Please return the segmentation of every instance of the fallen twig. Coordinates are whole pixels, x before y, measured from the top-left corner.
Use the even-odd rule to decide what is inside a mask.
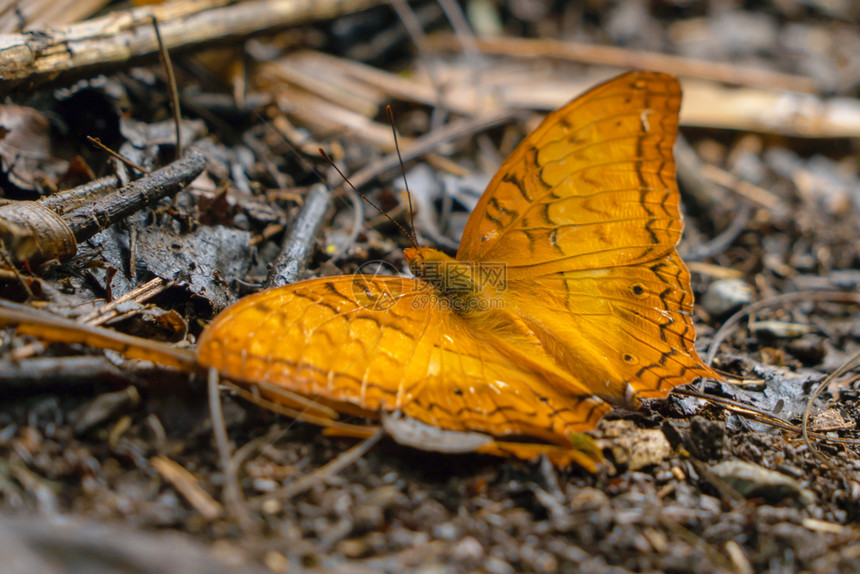
[[[221,405],[220,392],[218,387],[219,375],[216,369],[212,368],[208,370],[207,384],[211,422],[220,464],[224,479],[224,488],[223,492],[226,505],[233,517],[242,529],[247,532],[257,528],[246,506],[238,480],[236,470],[231,453]]]
[[[149,460],[153,467],[162,477],[173,485],[194,508],[206,519],[213,520],[219,517],[222,513],[222,506],[214,499],[200,486],[198,477],[175,461],[163,456],[156,456]]]
[[[525,58],[553,58],[590,64],[598,64],[630,68],[648,69],[682,76],[693,77],[732,84],[774,89],[781,89],[814,94],[817,88],[814,79],[761,69],[651,52],[637,51],[616,47],[546,39],[530,39],[506,37],[476,39],[477,47],[484,53]],[[430,46],[438,50],[462,50],[460,39],[450,34],[440,34],[429,37]]]
[[[13,262],[35,265],[52,260],[63,261],[75,255],[79,243],[143,208],[179,191],[193,181],[205,168],[206,160],[202,154],[192,150],[186,157],[141,178],[118,190],[112,191],[117,178],[106,179],[100,186],[87,185],[44,200],[10,202],[0,206],[0,238]]]
[[[277,287],[296,282],[301,279],[313,250],[313,243],[331,203],[331,193],[325,185],[318,184],[311,187],[305,199],[301,210],[293,223],[292,229],[285,241],[278,257],[270,270],[265,286],[266,288]]]
[[[83,206],[64,215],[63,219],[70,228],[78,242],[85,241],[103,229],[139,210],[146,205],[152,204],[163,198],[176,193],[193,181],[205,169],[206,159],[199,152],[191,150],[185,157],[133,182],[114,193],[103,197],[88,205]]]
[[[308,490],[317,484],[323,482],[326,478],[339,472],[365,455],[382,437],[386,432],[381,426],[374,434],[317,469],[299,478],[279,489],[266,495],[264,499],[275,499],[282,502],[290,499]]]
[[[158,43],[152,27],[152,17],[157,18],[166,49],[173,51],[212,43],[221,40],[242,38],[291,26],[326,19],[379,5],[383,0],[258,0],[236,3],[229,0],[187,0],[114,12],[103,17],[74,24],[64,28],[42,31],[37,34],[11,34],[0,37],[0,96],[20,85],[26,84],[28,88],[50,81],[102,72],[120,65],[125,66],[156,54],[158,50]]]

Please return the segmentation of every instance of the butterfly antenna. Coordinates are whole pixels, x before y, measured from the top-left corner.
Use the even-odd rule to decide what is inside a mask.
[[[386,105],[386,111],[392,131],[395,147],[399,162],[407,196],[409,209],[410,223],[413,239],[415,236],[414,213],[411,197],[411,193],[408,187],[408,183],[405,171],[405,167],[399,147],[399,142],[396,130],[393,112],[390,105]],[[417,245],[417,242],[413,241]]]
[[[337,172],[346,184],[366,202],[376,210],[380,214],[391,222],[408,238],[415,248],[419,247],[415,238],[410,232],[374,203],[364,194],[357,189],[337,166],[333,160],[328,156],[321,146],[318,150],[323,159]]]

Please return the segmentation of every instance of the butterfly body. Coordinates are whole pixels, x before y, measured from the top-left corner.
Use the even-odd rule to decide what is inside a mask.
[[[200,337],[197,361],[233,379],[283,387],[344,412],[369,416],[398,412],[430,428],[490,435],[495,441],[475,450],[527,458],[546,451],[556,463],[583,462],[582,449],[571,445],[571,433],[592,429],[613,404],[635,405],[640,397],[665,397],[673,387],[713,373],[695,354],[689,274],[675,248],[683,229],[671,150],[677,129],[680,89],[675,78],[657,73],[633,72],[606,82],[552,114],[507,159],[470,216],[456,258],[423,246],[404,250],[415,278],[359,275],[314,279],[249,296],[218,316]]]
[[[459,315],[476,317],[480,314],[501,308],[504,303],[501,298],[505,288],[505,264],[477,263],[457,260],[438,250],[426,247],[404,249],[404,254],[415,277],[427,282],[427,297],[452,310]]]

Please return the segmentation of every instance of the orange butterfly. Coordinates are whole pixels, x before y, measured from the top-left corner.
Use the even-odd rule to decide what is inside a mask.
[[[575,461],[593,467],[593,458],[572,445],[571,434],[592,429],[613,404],[635,405],[638,398],[665,397],[673,387],[713,374],[694,350],[695,331],[690,317],[693,301],[688,273],[675,248],[683,232],[672,149],[677,132],[681,90],[673,76],[633,71],[602,84],[553,113],[507,159],[486,190],[467,223],[456,259],[434,249],[421,247],[404,250],[415,278],[358,275],[320,278],[262,292],[246,298],[221,313],[201,335],[197,352],[200,365],[216,368],[226,378],[289,389],[339,411],[394,422],[393,412],[415,425],[465,433],[460,446],[450,448],[530,458],[544,451],[559,465]],[[404,431],[394,433],[396,440],[427,448]]]

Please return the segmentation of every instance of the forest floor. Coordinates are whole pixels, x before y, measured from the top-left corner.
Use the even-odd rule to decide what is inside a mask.
[[[293,279],[352,273],[371,260],[404,271],[404,234],[346,190],[323,198],[319,214],[307,208],[317,183],[342,183],[317,151],[321,146],[374,203],[404,225],[409,219],[384,107],[391,104],[403,147],[419,232],[426,243],[453,252],[469,211],[505,156],[542,116],[592,85],[630,68],[650,68],[680,76],[685,96],[677,158],[686,227],[679,250],[692,271],[698,348],[727,379],[694,384],[709,401],[675,393],[633,412],[614,411],[592,433],[611,464],[598,472],[474,454],[429,454],[384,438],[341,469],[318,470],[361,442],[323,435],[318,427],[278,415],[224,391],[221,419],[212,419],[205,379],[79,344],[46,344],[7,328],[0,349],[0,545],[4,572],[557,572],[854,572],[860,570],[860,460],[855,440],[860,388],[856,357],[860,349],[860,10],[851,2],[773,0],[745,10],[732,2],[543,1],[466,2],[469,34],[454,35],[441,3],[413,2],[409,14],[425,37],[407,33],[393,3],[279,21],[253,0],[245,3],[262,33],[244,29],[227,2],[212,1],[207,25],[192,26],[181,2],[136,10],[128,21],[115,18],[76,36],[52,21],[42,34],[16,35],[11,11],[3,12],[1,46],[63,39],[46,72],[7,60],[0,78],[0,187],[6,200],[43,202],[70,226],[54,237],[49,216],[34,236],[55,249],[39,261],[28,258],[43,245],[0,217],[5,257],[31,264],[0,269],[1,297],[86,323],[191,348],[207,322],[230,303],[261,288],[286,236],[309,253],[308,269],[284,270]],[[169,78],[155,51],[140,48],[152,32],[147,10],[154,10],[173,62],[182,114],[182,147],[203,153],[206,171],[176,163],[164,178],[194,185],[129,215],[116,209],[112,191],[140,174],[87,139],[91,138],[150,171],[175,161],[177,147]],[[213,426],[226,429],[238,494],[213,438]],[[91,229],[99,189],[118,224]],[[109,45],[141,52],[108,61]],[[799,432],[809,403],[809,441]],[[80,64],[87,52],[102,54],[95,64]],[[72,228],[77,254],[62,238]]]

